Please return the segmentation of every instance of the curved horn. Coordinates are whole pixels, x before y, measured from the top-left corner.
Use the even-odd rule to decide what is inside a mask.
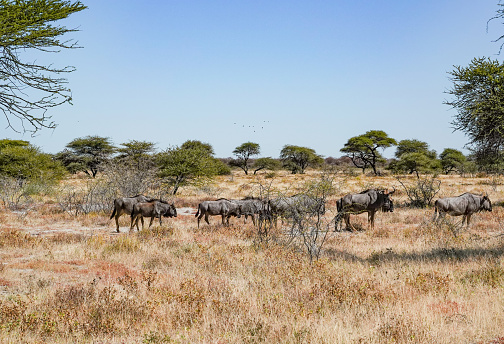
[[[389,195],[393,194],[396,190],[394,186],[393,187],[393,191],[389,192]]]

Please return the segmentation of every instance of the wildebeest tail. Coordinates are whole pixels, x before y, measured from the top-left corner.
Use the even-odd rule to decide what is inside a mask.
[[[342,206],[342,199],[339,199],[336,203],[338,213],[339,212],[341,211],[343,207]]]
[[[114,209],[110,217],[111,220],[115,215],[116,213],[116,209],[114,206]]]

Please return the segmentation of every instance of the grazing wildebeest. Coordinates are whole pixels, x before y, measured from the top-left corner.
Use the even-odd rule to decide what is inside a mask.
[[[114,205],[114,209],[110,217],[111,220],[115,215],[116,229],[119,233],[119,225],[118,218],[123,214],[129,214],[133,211],[133,207],[136,203],[143,202],[153,201],[153,198],[147,196],[141,195],[135,195],[137,196],[129,197],[117,198],[113,200]]]
[[[229,200],[232,202],[241,206],[241,215],[244,215],[244,222],[245,224],[249,215],[252,219],[254,226],[256,225],[256,215],[262,214],[267,210],[268,206],[267,202],[264,201],[258,198],[248,197],[241,200]]]
[[[393,212],[393,202],[390,196],[395,192],[395,188],[391,193],[386,190],[369,189],[357,194],[348,194],[337,201],[337,209],[338,213],[335,218],[335,232],[342,217],[345,220],[346,228],[352,230],[355,228],[350,224],[350,214],[360,214],[366,212],[368,213],[368,222],[371,228],[374,228],[374,217],[376,212],[380,209],[387,211]]]
[[[319,198],[303,194],[298,194],[290,197],[281,197],[269,200],[269,204],[275,227],[276,227],[278,215],[284,218],[292,218],[293,222],[292,230],[300,222],[303,215],[313,216],[325,214],[325,201],[323,198]]]
[[[150,217],[151,219],[149,225],[149,229],[153,222],[154,218],[159,218],[160,225],[162,225],[162,217],[177,217],[177,213],[176,209],[174,205],[162,200],[155,200],[150,202],[144,202],[136,203],[133,207],[131,214],[131,222],[130,231],[136,224],[137,230],[139,230],[138,221],[140,219],[142,223],[142,229],[144,229],[144,217]]]
[[[197,212],[194,216],[198,218],[198,228],[202,217],[205,216],[205,221],[210,224],[208,219],[209,215],[215,216],[219,215],[222,216],[222,225],[229,225],[229,217],[232,216],[241,217],[241,205],[232,202],[226,199],[220,199],[215,201],[204,201],[199,204]]]
[[[453,216],[463,216],[462,221],[463,226],[465,220],[467,227],[469,225],[472,214],[483,210],[488,211],[492,211],[492,205],[488,195],[478,195],[467,192],[457,197],[447,197],[436,200],[435,205],[435,209],[434,220],[436,220],[436,216],[440,217],[444,217],[446,213]]]

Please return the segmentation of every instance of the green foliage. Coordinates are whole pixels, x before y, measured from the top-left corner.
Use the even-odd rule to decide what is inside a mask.
[[[112,144],[109,138],[97,136],[88,136],[80,138],[76,138],[66,145],[68,151],[61,152],[58,156],[65,165],[74,170],[83,171],[94,178],[99,170],[101,164],[108,160],[115,151],[115,148]]]
[[[384,159],[378,150],[387,148],[396,144],[395,139],[391,138],[383,131],[375,130],[371,130],[362,135],[350,138],[348,141],[340,151],[347,154],[347,156],[351,158],[353,163],[356,167],[361,168],[365,172],[366,167],[371,167],[374,173],[378,175],[377,167],[377,163],[386,161]]]
[[[205,144],[198,141],[188,141],[179,147],[170,148],[157,155],[157,162],[160,170],[159,175],[162,178],[166,178],[173,187],[173,195],[177,192],[179,187],[190,184],[196,181],[200,178],[208,178],[224,172],[226,166],[220,161],[213,157],[213,149],[209,144]]]
[[[401,140],[397,145],[395,156],[399,158],[406,153],[421,153],[425,155],[430,158],[436,158],[436,152],[429,150],[429,145],[425,142],[414,139],[410,140]]]
[[[10,127],[16,130],[11,120],[16,117],[24,131],[36,132],[44,127],[53,129],[56,125],[52,122],[48,122],[51,117],[47,115],[47,110],[64,103],[70,103],[72,98],[70,89],[66,87],[67,80],[61,77],[61,73],[68,73],[74,71],[74,67],[57,68],[52,65],[45,66],[32,62],[25,62],[20,59],[23,53],[34,49],[38,52],[57,52],[62,49],[78,48],[75,44],[68,40],[61,40],[61,36],[77,30],[55,25],[54,23],[86,8],[80,1],[73,2],[58,0],[0,0],[0,71],[0,109],[4,114]],[[25,122],[31,124],[29,128],[25,127]]]
[[[416,140],[401,140],[398,144],[395,156],[399,159],[388,167],[396,172],[416,173],[417,177],[419,177],[419,173],[432,173],[441,170],[441,164],[436,156],[436,152],[429,150],[428,144],[424,142]]]
[[[248,174],[249,165],[250,157],[256,155],[260,154],[260,145],[256,143],[251,142],[247,142],[242,144],[234,149],[233,154],[238,158],[232,163],[239,167],[247,174]]]
[[[61,179],[65,173],[63,166],[58,162],[53,159],[51,155],[42,153],[38,147],[33,146],[26,141],[4,139],[0,141],[0,174],[21,180],[40,181],[55,181]]]
[[[498,61],[484,58],[473,58],[468,67],[455,66],[454,70],[449,73],[453,82],[453,88],[446,92],[454,98],[444,103],[454,108],[457,112],[452,123],[455,130],[463,131],[469,138],[469,145],[475,153],[476,161],[479,165],[497,165],[504,160],[503,150],[504,146],[504,65]]]
[[[119,144],[123,147],[120,147],[115,150],[119,153],[118,158],[121,159],[130,159],[134,161],[138,161],[144,158],[148,158],[154,153],[155,149],[155,144],[151,142],[144,141],[130,140],[129,142]]]
[[[273,171],[278,170],[282,167],[282,163],[278,160],[270,157],[265,157],[256,159],[255,160],[253,164],[252,167],[254,170],[254,174],[263,169],[267,169]]]
[[[444,172],[446,174],[456,170],[460,172],[462,171],[466,162],[466,158],[463,153],[458,150],[450,148],[445,148],[440,155],[441,165]]]
[[[319,155],[316,154],[314,150],[310,148],[291,145],[285,145],[280,153],[280,157],[283,161],[284,167],[291,171],[293,174],[300,173],[304,173],[305,169],[310,166],[315,167],[321,165],[323,162],[323,158]]]

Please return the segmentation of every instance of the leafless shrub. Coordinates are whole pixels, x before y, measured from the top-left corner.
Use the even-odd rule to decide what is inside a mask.
[[[116,190],[118,194],[124,197],[147,193],[153,189],[160,189],[160,179],[156,178],[157,169],[150,160],[136,163],[124,161],[120,161],[110,162],[103,165],[103,178],[105,182],[111,189]]]
[[[88,180],[84,186],[80,188],[69,186],[65,186],[58,192],[57,201],[62,210],[71,214],[77,215],[80,213],[87,214],[91,212],[110,212],[112,209],[112,201],[117,195],[114,189],[103,180]]]
[[[5,208],[11,210],[16,211],[21,210],[25,210],[31,206],[33,202],[27,191],[27,184],[23,180],[6,176],[0,176],[0,198]]]
[[[434,176],[427,176],[416,179],[414,182],[410,183],[403,181],[400,177],[396,176],[396,178],[403,187],[410,201],[409,203],[409,207],[424,208],[431,205],[434,198],[440,191],[441,180],[438,179]]]

